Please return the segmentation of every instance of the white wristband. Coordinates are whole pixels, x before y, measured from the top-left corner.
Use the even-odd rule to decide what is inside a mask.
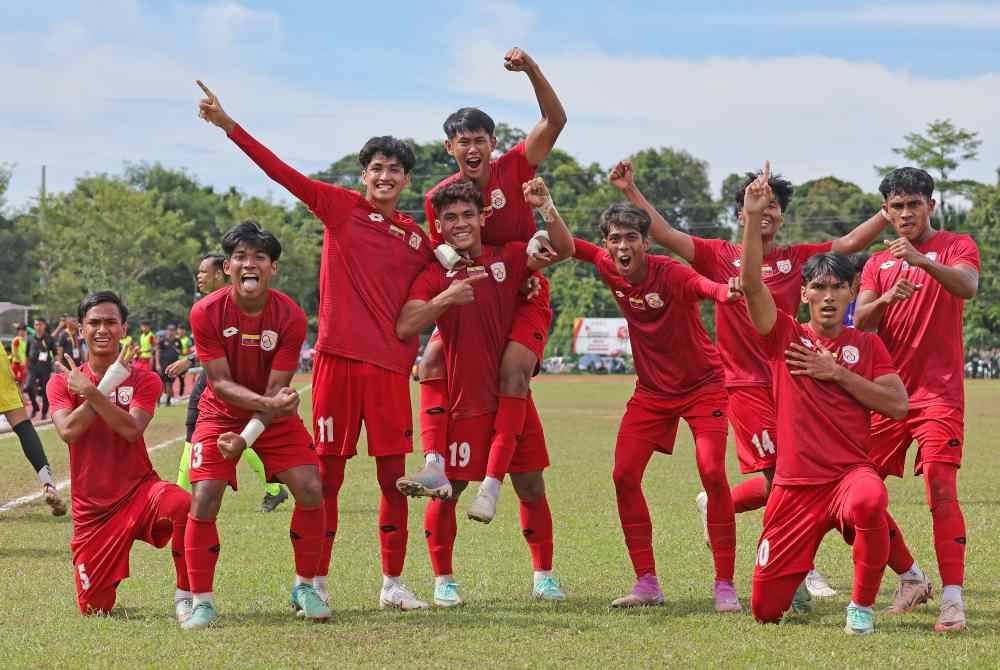
[[[542,247],[539,239],[543,238],[548,242],[550,238],[547,230],[540,230],[534,234],[529,241],[527,247],[527,255],[530,257],[536,255],[542,251]]]
[[[249,449],[265,430],[265,425],[257,417],[253,417],[246,425],[241,433],[241,437],[245,440],[247,447]]]
[[[116,360],[106,371],[97,387],[100,392],[105,395],[109,394],[128,378],[131,370]]]
[[[440,264],[447,270],[452,270],[461,258],[454,248],[447,244],[441,244],[435,248],[434,253]]]

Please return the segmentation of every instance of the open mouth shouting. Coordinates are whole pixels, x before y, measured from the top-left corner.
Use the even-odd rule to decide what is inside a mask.
[[[255,272],[247,272],[240,275],[240,282],[241,288],[245,291],[251,292],[256,290],[260,285],[260,276]]]
[[[621,253],[616,256],[617,262],[621,271],[625,274],[629,272],[633,264],[633,258],[631,254],[627,253]]]

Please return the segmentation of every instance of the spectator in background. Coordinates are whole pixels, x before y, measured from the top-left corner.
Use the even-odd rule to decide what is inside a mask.
[[[48,323],[44,318],[37,318],[34,323],[35,335],[28,339],[27,359],[28,371],[27,390],[32,406],[31,418],[34,419],[41,409],[41,420],[48,420],[49,403],[45,390],[47,384],[52,373],[54,358],[57,352],[57,346],[53,337],[47,333]],[[39,395],[41,399],[41,408],[38,402]]]
[[[163,386],[163,396],[161,400],[165,406],[173,405],[173,386],[174,378],[166,373],[166,368],[179,360],[181,347],[175,324],[169,324],[163,337],[158,341],[155,351],[155,370],[159,371],[160,376]]]
[[[70,317],[66,317],[62,320],[63,326],[62,334],[52,336],[57,340],[57,359],[60,363],[65,364],[64,355],[68,354],[73,360],[75,365],[80,366],[85,362],[84,342],[79,330],[79,325],[75,318]]]
[[[147,319],[140,322],[140,332],[138,337],[139,351],[138,356],[133,364],[141,369],[145,369],[155,371],[154,367],[155,363],[154,358],[157,340],[155,333],[152,332],[150,323]]]
[[[177,339],[179,346],[180,359],[187,359],[192,352],[193,344],[192,338],[188,335],[185,326],[177,326]],[[181,398],[185,396],[186,374],[177,375],[179,387],[178,392],[178,397]]]
[[[15,330],[15,336],[12,341],[11,363],[10,367],[18,389],[23,388],[27,377],[27,359],[28,337],[26,327],[21,323],[14,324]]]

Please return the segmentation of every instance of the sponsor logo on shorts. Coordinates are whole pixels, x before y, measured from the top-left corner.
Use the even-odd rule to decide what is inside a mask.
[[[723,414],[722,410],[717,409],[712,412],[712,416],[715,417],[721,417],[724,415]]]
[[[505,265],[501,260],[500,262],[496,262],[490,265],[490,270],[496,282],[501,283],[506,279],[507,274]]]
[[[662,308],[664,305],[662,298],[660,297],[658,293],[653,292],[653,293],[646,294],[645,299],[646,303],[652,308],[655,309]]]
[[[270,351],[274,349],[278,341],[278,335],[275,331],[269,330],[264,330],[261,334],[261,338],[260,342],[261,348],[265,351]]]
[[[951,448],[955,448],[960,446],[961,444],[961,440],[957,438],[952,438],[947,442],[947,446]]]
[[[841,348],[841,357],[844,362],[849,365],[854,365],[860,360],[860,354],[858,348],[852,345],[847,345]]]
[[[783,274],[787,274],[791,272],[792,266],[791,261],[786,259],[787,260],[778,260],[776,264],[778,271]]]
[[[880,269],[888,269],[892,267],[896,264],[896,260],[887,260],[880,265]]]
[[[134,387],[130,386],[120,386],[117,390],[117,399],[119,405],[128,405],[133,398],[134,392]]]
[[[417,233],[411,232],[408,241],[410,247],[415,250],[419,250],[421,245],[422,241],[420,237]]]
[[[504,193],[500,188],[496,188],[491,192],[490,197],[491,206],[495,209],[502,209],[506,205],[507,201]]]
[[[261,338],[260,334],[252,334],[242,333],[240,342],[241,346],[251,348],[259,348]]]
[[[238,333],[238,328],[232,326],[226,328],[222,331],[222,335],[226,338],[228,338]]]
[[[768,538],[764,538],[759,544],[757,552],[757,565],[760,567],[764,567],[768,564],[770,550]]]
[[[533,333],[533,338],[538,341],[542,341],[545,337],[540,333],[536,331],[536,332]]]
[[[384,222],[384,217],[381,213],[373,212],[368,215],[369,220],[375,222]]]

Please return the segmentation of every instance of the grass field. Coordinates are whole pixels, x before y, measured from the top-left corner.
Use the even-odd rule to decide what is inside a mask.
[[[682,429],[674,457],[654,457],[644,487],[653,513],[658,566],[668,603],[661,609],[611,613],[607,603],[631,587],[632,575],[619,528],[610,473],[614,436],[633,377],[541,377],[534,385],[554,464],[546,475],[556,534],[556,568],[570,599],[556,606],[532,601],[529,554],[519,533],[516,500],[505,486],[497,519],[487,527],[460,519],[455,567],[467,605],[458,611],[383,612],[376,609],[380,576],[376,532],[377,488],[372,460],[362,456],[350,463],[341,497],[341,520],[330,574],[334,622],[311,626],[293,617],[288,602],[292,565],[287,532],[291,504],[268,516],[254,511],[263,492],[248,469],[241,465],[241,491],[226,497],[219,523],[223,549],[215,586],[221,617],[218,627],[195,633],[181,632],[172,618],[173,570],[168,553],[138,543],[133,551],[132,576],[119,589],[118,608],[112,618],[83,618],[76,611],[69,548],[70,522],[52,517],[38,501],[0,514],[0,593],[7,615],[0,625],[0,667],[263,667],[652,667],[999,667],[1000,659],[1000,496],[997,492],[1000,383],[969,382],[966,459],[959,481],[969,536],[966,597],[970,630],[952,638],[931,633],[937,604],[902,619],[877,618],[877,634],[860,640],[842,632],[852,570],[849,548],[833,533],[827,539],[816,562],[841,594],[821,602],[806,621],[762,628],[747,615],[723,616],[711,611],[712,566],[693,501],[699,488],[689,433]],[[910,477],[889,482],[891,507],[921,565],[937,579],[930,524],[921,482]],[[0,504],[35,490],[33,477],[13,437],[0,438]],[[432,578],[421,531],[424,502],[411,504],[409,556],[404,577],[418,595],[430,600]],[[757,512],[738,516],[737,588],[746,606],[761,515]],[[146,436],[149,446],[183,434],[183,408],[159,411]],[[51,429],[41,433],[58,477],[67,476],[66,450]],[[176,442],[151,455],[163,478],[174,478],[181,442]],[[878,606],[886,606],[896,578],[885,578]],[[729,453],[731,482],[738,478],[733,450]]]

